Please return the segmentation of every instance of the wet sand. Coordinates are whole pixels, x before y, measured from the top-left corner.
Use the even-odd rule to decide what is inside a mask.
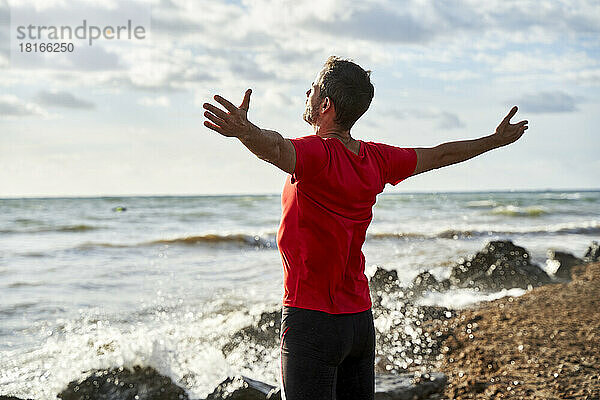
[[[441,332],[444,339],[436,369],[448,374],[448,383],[443,396],[435,398],[470,399],[509,398],[516,399],[600,399],[600,262],[573,267],[572,282],[556,283],[538,287],[519,297],[508,297],[480,304],[475,308],[461,311],[457,316],[445,321],[433,321],[427,325],[427,330]]]

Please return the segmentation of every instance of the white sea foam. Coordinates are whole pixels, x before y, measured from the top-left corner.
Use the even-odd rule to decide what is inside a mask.
[[[58,331],[46,331],[48,336],[39,347],[26,352],[20,350],[5,352],[0,363],[0,385],[3,393],[9,393],[22,398],[33,398],[43,400],[54,400],[56,396],[70,381],[87,377],[92,369],[131,368],[136,365],[152,367],[186,389],[191,398],[202,398],[207,396],[217,384],[230,375],[241,373],[264,381],[276,382],[277,372],[266,366],[276,366],[270,358],[260,365],[243,366],[244,360],[237,351],[226,358],[220,350],[231,334],[251,323],[253,319],[252,313],[241,311],[209,315],[191,312],[171,314],[156,313],[150,320],[133,323],[127,326],[112,324],[107,320],[96,321],[92,316],[85,316],[75,321],[57,321],[62,328]]]
[[[547,214],[550,212],[546,207],[540,206],[535,206],[521,207],[513,205],[507,205],[501,206],[494,207],[491,211],[492,214],[502,215],[509,216],[520,216],[535,217]]]
[[[541,197],[547,199],[560,199],[577,200],[581,198],[581,193],[577,192],[573,193],[557,193],[547,192],[549,193],[545,193],[541,194]]]
[[[467,207],[474,208],[481,208],[494,207],[498,205],[497,201],[491,200],[476,200],[472,201],[468,201],[466,204]]]
[[[518,288],[514,288],[510,289],[504,289],[498,292],[490,293],[484,293],[471,289],[458,289],[447,292],[427,292],[417,302],[418,305],[431,306],[441,306],[453,309],[462,309],[482,301],[489,301],[501,298],[507,296],[511,296],[516,297],[526,293],[526,290]]]

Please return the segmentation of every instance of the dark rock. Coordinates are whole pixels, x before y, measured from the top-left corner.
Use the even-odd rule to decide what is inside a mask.
[[[205,400],[280,400],[281,397],[279,388],[265,383],[242,376],[237,376],[235,377],[229,377],[218,385],[212,393]]]
[[[591,245],[589,247],[584,256],[584,261],[589,263],[590,262],[596,262],[600,261],[600,246],[598,242],[597,241],[593,241]]]
[[[184,389],[173,383],[171,379],[158,373],[154,368],[135,366],[133,371],[123,368],[104,370],[96,370],[87,378],[82,381],[71,381],[66,388],[56,396],[64,400],[155,400],[187,400],[188,396]]]
[[[278,345],[281,322],[282,309],[279,309],[274,311],[261,313],[259,320],[255,323],[240,330],[233,334],[229,342],[223,346],[222,351],[225,356],[228,355],[240,345],[249,346],[253,346],[259,353],[267,349],[273,348]]]
[[[450,289],[452,285],[450,279],[445,279],[441,281],[439,281],[440,291],[446,291]]]
[[[573,266],[580,265],[584,264],[584,260],[578,258],[570,253],[552,250],[548,250],[547,255],[549,260],[551,260],[559,265],[554,275],[559,278],[571,280],[571,269]]]
[[[439,292],[448,290],[450,287],[450,281],[448,280],[438,281],[429,271],[425,271],[418,274],[413,280],[410,287],[417,295],[421,295],[428,291],[435,291]]]
[[[446,376],[442,373],[430,373],[415,377],[413,374],[385,375],[376,375],[375,386],[375,400],[406,400],[427,399],[431,394],[443,392],[447,380]]]
[[[522,247],[514,245],[509,239],[505,241],[492,241],[487,244],[484,249],[453,267],[450,280],[453,286],[469,288],[476,288],[483,291],[495,291],[503,289],[518,288],[526,289],[530,286],[535,287],[552,282],[550,278],[538,265],[532,264],[530,254]]]
[[[378,266],[374,274],[369,281],[370,293],[375,316],[381,308],[381,304],[384,296],[389,296],[391,295],[395,297],[404,299],[410,297],[409,290],[406,290],[400,286],[397,271],[391,270],[393,271],[387,270]]]
[[[395,270],[390,271],[380,267],[378,267],[375,273],[371,278],[369,282],[372,291],[383,291],[388,292],[398,290],[400,289],[398,274]]]
[[[0,400],[24,400],[17,397],[12,396],[0,395]]]
[[[421,294],[427,291],[438,291],[439,283],[435,277],[428,271],[425,271],[418,274],[413,280],[410,286],[414,291]]]

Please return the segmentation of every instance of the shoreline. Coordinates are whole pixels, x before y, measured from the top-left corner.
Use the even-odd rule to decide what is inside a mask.
[[[600,262],[572,267],[572,281],[544,285],[533,289],[518,297],[506,297],[478,304],[472,308],[462,310],[454,317],[445,321],[432,321],[426,325],[429,331],[442,333],[441,353],[433,368],[448,375],[448,383],[443,393],[430,398],[475,399],[506,398],[533,399],[600,399],[600,356],[597,351],[600,347]]]

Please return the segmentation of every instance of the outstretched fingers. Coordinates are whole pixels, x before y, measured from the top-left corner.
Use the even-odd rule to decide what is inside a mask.
[[[215,95],[214,97],[215,101],[216,101],[222,105],[230,112],[234,112],[238,110],[239,109],[230,102],[224,98],[218,95]]]
[[[528,124],[528,121],[526,120],[522,120],[524,121],[520,121],[514,125],[518,126],[523,126]]]
[[[506,116],[502,122],[502,123],[507,124],[508,124],[510,120],[516,113],[518,109],[517,106],[514,106],[509,112]]]
[[[204,121],[204,126],[213,130],[223,135],[225,135],[226,134],[224,130],[219,126],[212,123],[208,121]]]
[[[220,118],[208,111],[205,111],[204,114],[205,117],[213,122],[218,125],[222,127],[223,127],[226,125],[226,121]]]
[[[205,103],[204,102],[203,107],[204,108],[223,120],[227,120],[228,118],[228,114],[217,107],[209,103]]]
[[[521,121],[515,125],[519,133],[521,134],[525,133],[523,132],[528,129],[528,125],[527,127],[528,121],[524,120],[526,121]]]
[[[249,109],[250,96],[252,92],[252,90],[251,89],[247,89],[244,96],[243,100],[239,108],[240,109],[244,110],[247,112]]]

